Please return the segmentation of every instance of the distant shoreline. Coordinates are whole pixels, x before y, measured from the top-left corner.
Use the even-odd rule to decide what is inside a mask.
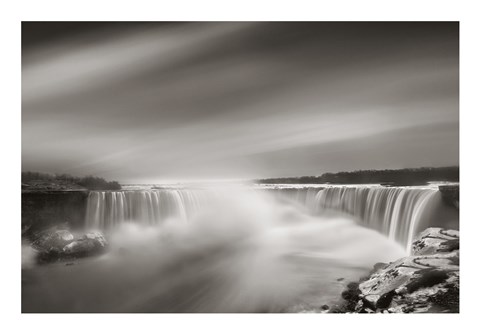
[[[216,183],[212,184],[248,184],[269,186],[282,185],[326,185],[379,185],[389,187],[416,186],[429,186],[433,183],[445,184],[459,183],[459,166],[452,167],[392,169],[380,170],[361,170],[349,172],[325,173],[319,176],[303,176],[257,179]],[[153,183],[137,184],[121,184],[115,181],[108,182],[103,179],[89,176],[83,178],[66,175],[55,175],[30,172],[23,172],[22,177],[22,192],[60,192],[87,191],[91,190],[106,191],[125,190],[148,186],[152,189],[183,187],[190,185],[195,186],[210,184],[209,182],[179,182],[172,184]]]
[[[258,184],[378,184],[386,186],[405,186],[426,185],[430,182],[459,182],[459,166],[452,166],[450,167],[430,167],[414,168],[396,169],[374,170],[361,170],[349,172],[325,173],[319,176],[284,177],[253,180]]]

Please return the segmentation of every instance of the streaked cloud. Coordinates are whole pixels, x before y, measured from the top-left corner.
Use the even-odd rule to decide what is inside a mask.
[[[317,174],[327,171],[367,168],[388,168],[458,163],[458,25],[451,23],[412,24],[267,23],[193,23],[134,29],[119,29],[115,25],[100,32],[90,31],[38,44],[24,52],[22,72],[22,147],[23,169],[98,175],[127,182],[172,179],[254,177]],[[372,149],[367,155],[357,144],[370,141]],[[414,137],[423,140],[415,148],[409,139]]]

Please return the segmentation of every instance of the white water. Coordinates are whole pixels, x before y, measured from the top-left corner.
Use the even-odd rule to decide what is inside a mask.
[[[182,190],[169,189],[171,190],[156,190],[118,191],[106,192],[94,191],[90,192],[87,205],[86,222],[86,227],[90,229],[109,230],[126,221],[132,221],[143,224],[152,225],[160,224],[171,217],[178,217],[185,221],[203,205],[205,205],[206,195],[206,191]]]
[[[310,200],[309,207],[313,207],[316,213],[326,209],[337,210],[351,215],[357,218],[361,225],[378,231],[410,250],[413,239],[422,223],[422,228],[428,227],[432,215],[441,205],[441,195],[438,190],[426,188],[390,187],[372,186],[374,187],[329,187],[318,192],[315,196],[314,200]]]
[[[255,191],[268,192],[278,199],[289,200],[304,205],[311,213],[316,215],[331,211],[349,214],[361,225],[380,232],[409,250],[414,237],[419,231],[419,227],[424,228],[429,226],[432,213],[437,210],[441,202],[441,196],[437,189],[433,188],[365,186],[359,186],[328,186],[323,189],[316,187],[291,187],[272,189],[268,187],[260,187]],[[90,229],[96,229],[107,231],[124,222],[134,222],[146,225],[156,225],[165,223],[168,219],[178,218],[185,223],[193,215],[201,209],[212,205],[214,199],[220,196],[231,196],[227,191],[220,192],[215,190],[198,188],[191,189],[136,190],[132,191],[104,192],[91,192],[88,199],[86,219],[86,226]],[[241,189],[253,194],[253,190]]]
[[[89,203],[90,227],[104,228],[110,242],[110,251],[102,257],[86,259],[68,267],[61,263],[23,270],[22,305],[24,312],[292,312],[307,309],[319,309],[321,305],[337,303],[346,284],[366,274],[376,262],[388,262],[405,255],[403,248],[377,232],[360,226],[348,217],[313,216],[299,206],[279,201],[268,193],[243,189],[185,190],[172,192],[168,190],[153,191],[92,193]],[[166,197],[169,201],[164,204],[159,200]]]

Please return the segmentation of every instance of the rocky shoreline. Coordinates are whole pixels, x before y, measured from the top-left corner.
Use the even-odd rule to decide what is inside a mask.
[[[368,276],[363,278],[358,282],[350,282],[342,293],[343,302],[331,308],[325,305],[324,310],[330,313],[459,313],[459,232],[454,230],[445,230],[438,228],[428,228],[417,237],[412,246],[411,255],[387,264],[381,263],[376,264]]]
[[[447,230],[439,228],[428,228],[417,236],[412,245],[411,255],[402,258],[390,263],[377,263],[366,277],[361,278],[358,282],[351,282],[346,285],[346,289],[341,293],[341,301],[333,305],[324,305],[318,309],[304,310],[299,312],[340,313],[459,313],[459,232],[455,230]],[[91,232],[79,235],[75,237],[66,225],[60,225],[36,233],[32,233],[27,237],[30,247],[34,250],[36,263],[42,264],[62,261],[67,265],[74,264],[70,261],[82,258],[102,254],[108,250],[108,242],[100,232]]]

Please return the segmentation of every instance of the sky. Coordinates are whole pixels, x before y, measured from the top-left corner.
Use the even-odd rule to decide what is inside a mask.
[[[454,22],[361,22],[181,22],[143,23],[120,22],[22,22],[22,170],[97,176],[126,183],[132,183],[318,175],[327,172],[391,168],[451,166],[459,164],[459,52],[458,23]]]

